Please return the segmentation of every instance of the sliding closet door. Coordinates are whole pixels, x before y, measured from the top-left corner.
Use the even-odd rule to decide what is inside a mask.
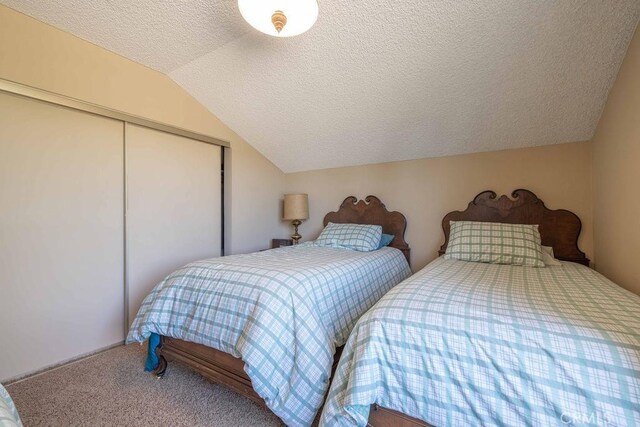
[[[133,321],[142,301],[155,285],[175,269],[192,261],[219,256],[221,243],[221,147],[133,125],[126,124],[127,206],[127,253],[129,300],[129,324]]]
[[[124,235],[123,212],[123,123],[16,96],[0,93],[0,380],[18,376],[117,343],[123,339]]]

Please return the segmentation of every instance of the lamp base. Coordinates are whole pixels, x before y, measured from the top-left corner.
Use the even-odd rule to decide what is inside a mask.
[[[291,237],[292,240],[294,245],[297,245],[302,236],[298,233],[298,228],[302,221],[298,220],[294,220],[293,219],[292,224],[294,227],[294,233]]]

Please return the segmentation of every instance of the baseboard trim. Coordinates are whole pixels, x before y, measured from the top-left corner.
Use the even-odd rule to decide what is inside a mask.
[[[4,385],[8,386],[43,374],[60,368],[95,356],[99,354],[117,347],[124,345],[124,340],[118,342],[87,353],[70,358],[59,362],[15,377],[11,377],[2,381]]]

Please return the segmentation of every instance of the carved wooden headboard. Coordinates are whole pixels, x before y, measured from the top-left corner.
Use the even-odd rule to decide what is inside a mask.
[[[370,195],[363,200],[358,201],[356,197],[352,196],[346,198],[342,203],[338,211],[330,212],[324,217],[323,223],[325,227],[329,222],[338,223],[349,223],[381,225],[383,233],[394,235],[394,239],[389,246],[396,248],[402,251],[408,262],[410,257],[410,249],[404,238],[407,222],[405,216],[401,213],[396,211],[390,212],[386,209],[385,205],[375,196]]]
[[[582,226],[581,221],[577,215],[570,211],[562,209],[556,210],[549,210],[544,204],[533,192],[523,189],[517,189],[512,194],[513,200],[503,194],[499,199],[494,191],[485,191],[477,195],[464,211],[454,211],[449,213],[443,218],[442,225],[446,239],[439,252],[444,255],[449,239],[450,221],[478,221],[520,224],[538,224],[543,245],[553,247],[556,259],[589,265],[589,260],[578,247],[578,239]]]

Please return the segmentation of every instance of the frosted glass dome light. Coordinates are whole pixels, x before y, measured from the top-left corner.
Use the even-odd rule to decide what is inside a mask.
[[[253,27],[259,31],[272,36],[281,37],[291,37],[305,32],[315,24],[318,16],[318,5],[316,0],[238,0],[238,7],[244,19]]]

